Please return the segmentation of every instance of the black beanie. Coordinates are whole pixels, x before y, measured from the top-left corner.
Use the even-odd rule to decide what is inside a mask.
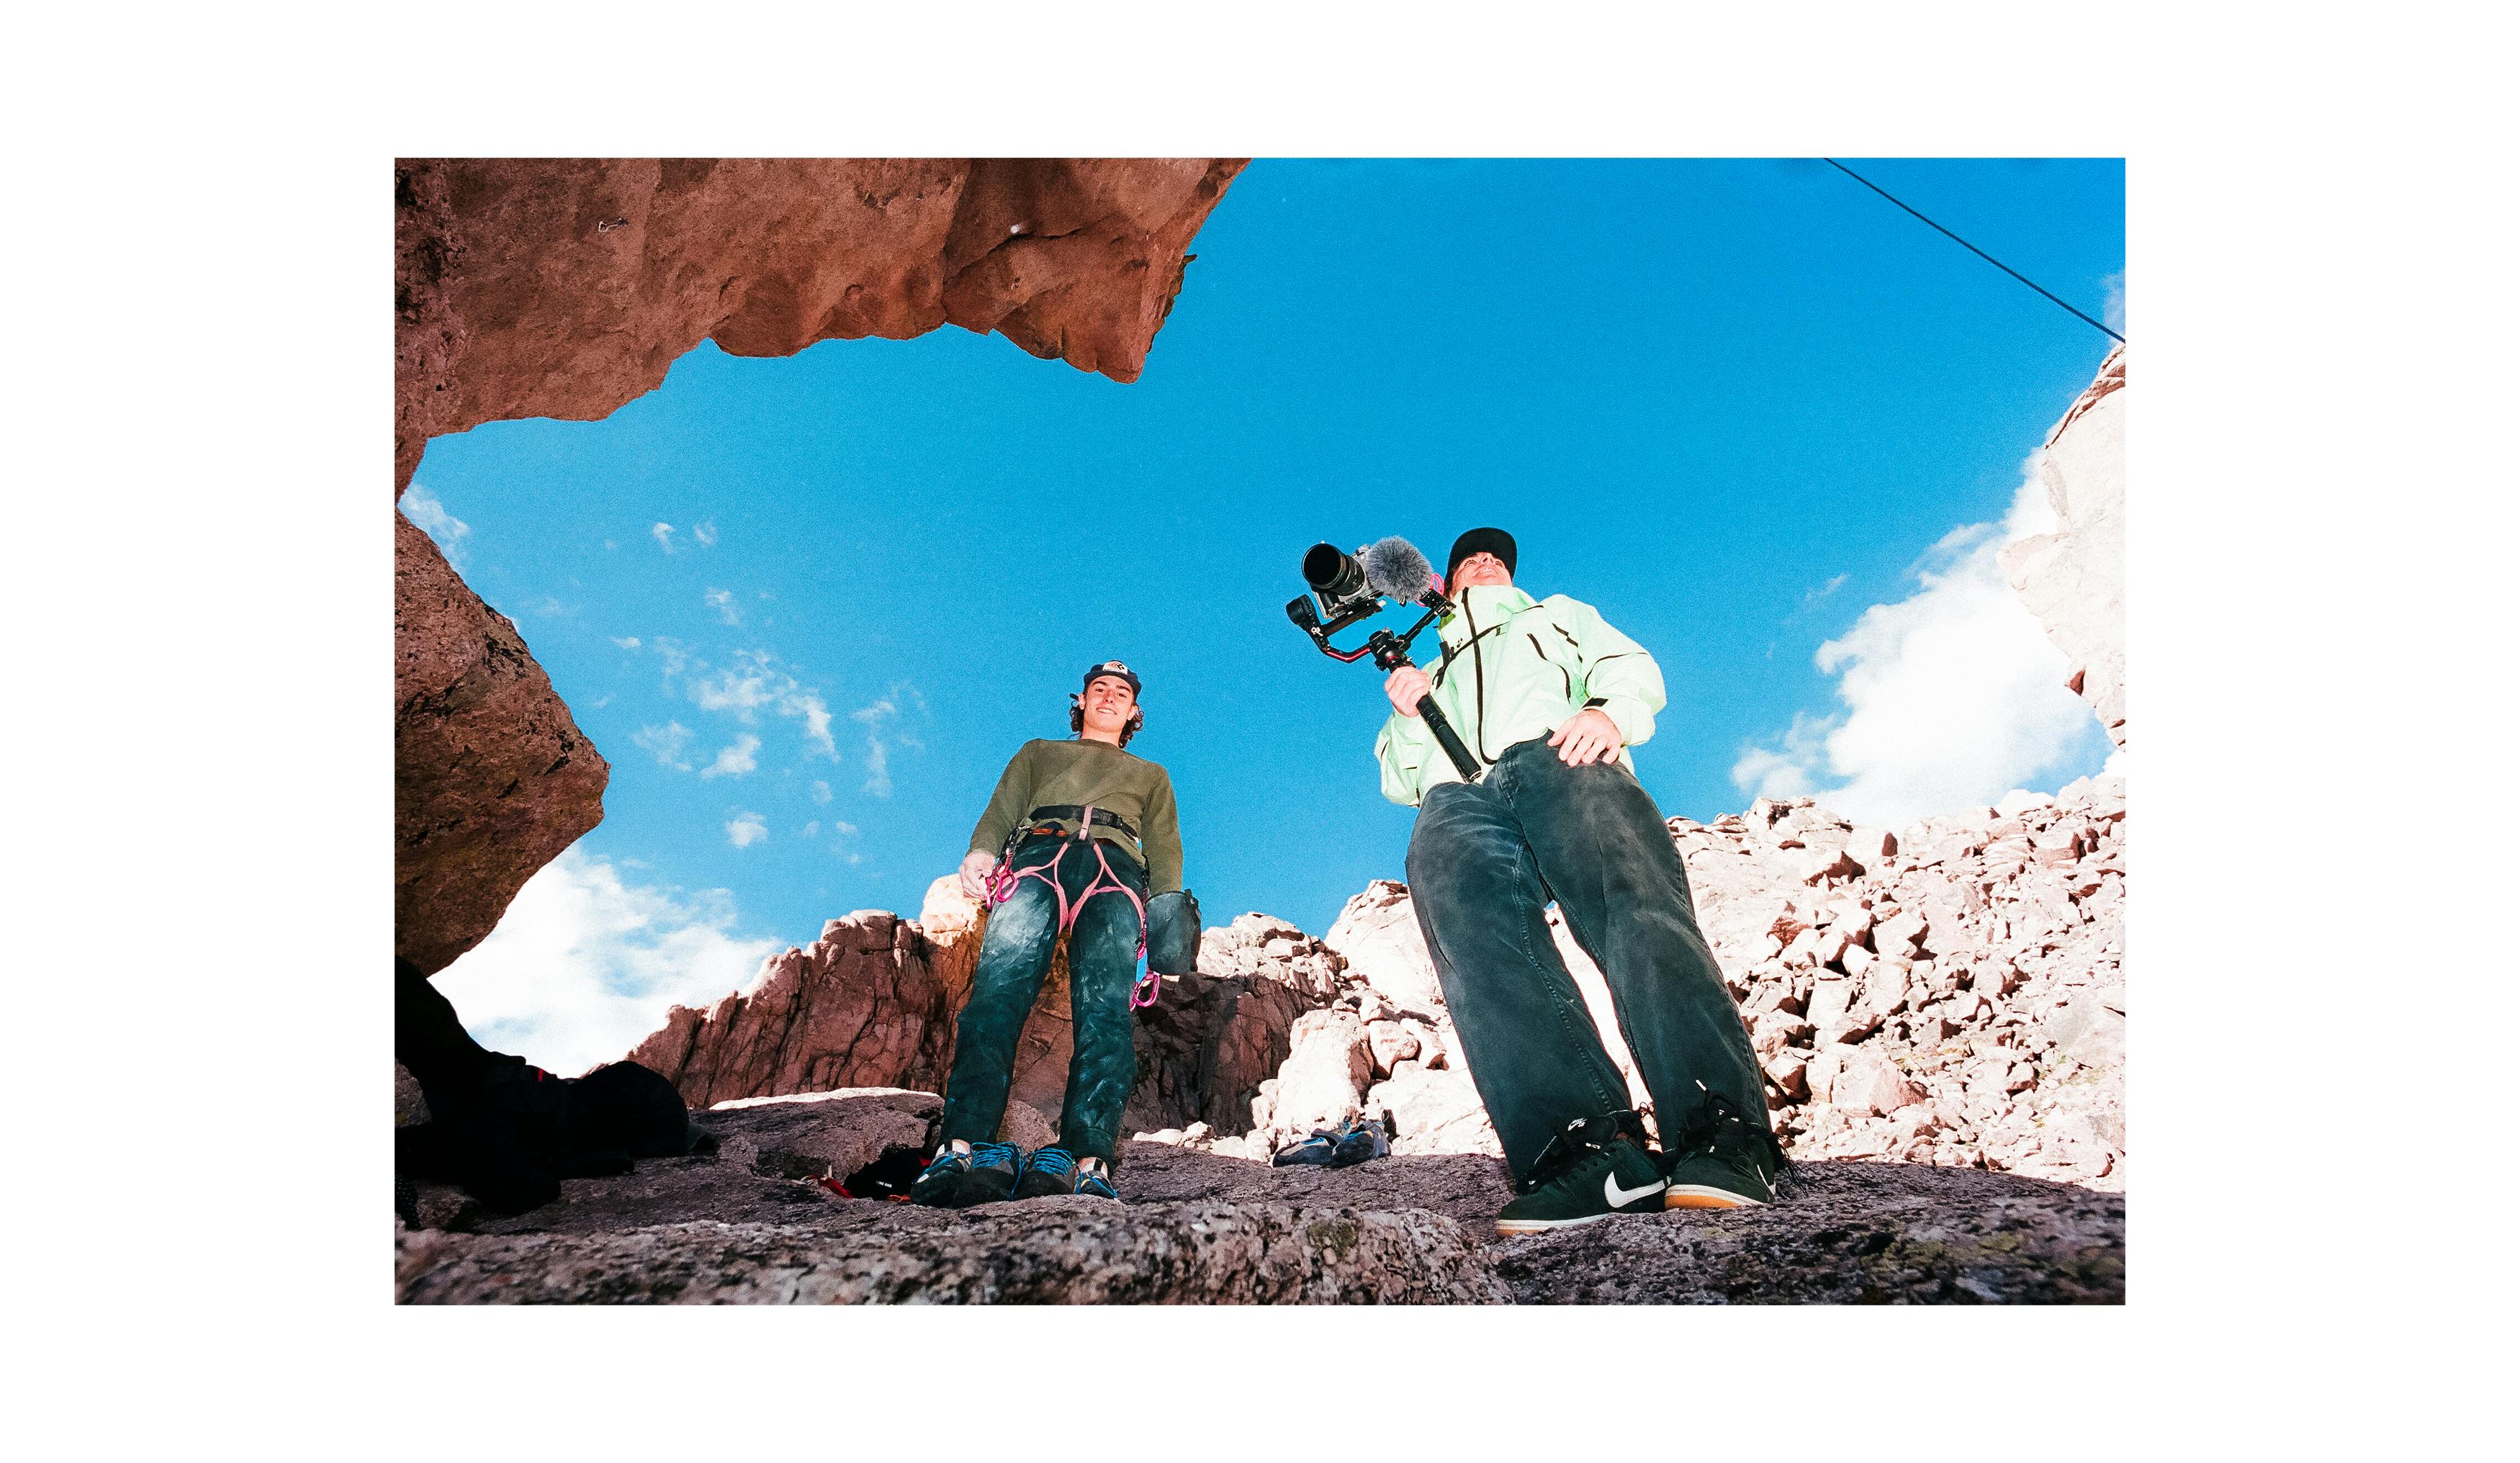
[[[1509,575],[1516,570],[1516,547],[1513,538],[1502,529],[1491,527],[1471,529],[1460,536],[1452,547],[1444,577],[1448,587],[1457,569],[1464,559],[1478,553],[1485,552],[1495,554],[1505,565]]]

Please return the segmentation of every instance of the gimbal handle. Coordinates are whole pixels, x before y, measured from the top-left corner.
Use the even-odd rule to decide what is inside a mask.
[[[1417,700],[1416,709],[1465,782],[1475,782],[1481,771],[1478,761],[1472,756],[1429,692]],[[1376,664],[1387,672],[1415,665],[1408,652],[1408,637],[1393,636],[1389,631],[1376,631],[1369,640],[1368,648],[1372,651]]]

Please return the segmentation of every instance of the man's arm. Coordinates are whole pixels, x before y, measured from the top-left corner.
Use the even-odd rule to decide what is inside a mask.
[[[1032,783],[1032,743],[1027,742],[1010,762],[974,830],[968,845],[969,852],[996,855],[1016,823],[1030,809],[1029,797]]]
[[[1403,670],[1390,677],[1385,688],[1396,706],[1377,737],[1373,752],[1381,770],[1381,788],[1386,799],[1405,806],[1418,806],[1423,790],[1422,770],[1436,746],[1426,723],[1413,711],[1401,710],[1403,690],[1392,688],[1402,676],[1414,674],[1422,679],[1423,673]]]
[[[1184,860],[1175,795],[1167,774],[1158,767],[1156,783],[1145,807],[1142,847],[1147,857],[1149,896],[1182,890]]]
[[[1568,600],[1575,612],[1571,618],[1588,695],[1617,728],[1626,746],[1640,745],[1653,734],[1656,714],[1667,705],[1663,677],[1655,660],[1641,644],[1607,624],[1590,604]]]

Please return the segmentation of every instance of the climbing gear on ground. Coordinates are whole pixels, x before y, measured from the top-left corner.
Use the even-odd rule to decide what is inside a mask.
[[[1116,1191],[1110,1181],[1107,1168],[1101,1159],[1089,1156],[1080,1160],[1061,1147],[1052,1146],[1037,1150],[1030,1155],[1013,1195],[1018,1199],[1084,1195],[1117,1200]]]
[[[1343,1168],[1390,1156],[1390,1138],[1397,1127],[1387,1110],[1377,1118],[1354,1112],[1334,1127],[1315,1129],[1309,1136],[1281,1147],[1272,1157],[1272,1167],[1314,1166]]]
[[[1006,903],[1021,881],[1034,878],[1048,885],[1058,903],[1058,933],[1067,934],[1087,901],[1100,894],[1117,892],[1127,899],[1138,916],[1140,934],[1133,960],[1146,958],[1148,948],[1148,907],[1137,891],[1111,869],[1103,840],[1050,829],[1059,845],[1048,862],[1019,869],[1013,867],[1013,852],[1027,837],[1045,830],[1020,827],[1012,834],[998,864],[985,878],[984,898],[990,909]],[[1058,878],[1058,863],[1080,842],[1090,846],[1100,868],[1088,886],[1071,902]],[[1149,969],[1134,986],[1129,1002],[1133,1010],[1154,1004],[1160,991],[1160,972]],[[1089,826],[1099,811],[1087,806],[1077,820],[1081,828]]]
[[[1336,1134],[1328,1167],[1335,1169],[1349,1167],[1389,1156],[1391,1152],[1390,1137],[1396,1127],[1387,1110],[1379,1119],[1370,1118],[1360,1114],[1350,1119]]]
[[[1699,1117],[1675,1144],[1665,1170],[1670,1184],[1664,1204],[1671,1209],[1759,1207],[1774,1201],[1773,1183],[1781,1166],[1773,1135],[1761,1127],[1745,1122],[1728,1101],[1709,1092]]]
[[[1541,1232],[1625,1214],[1655,1214],[1663,1211],[1668,1184],[1658,1159],[1646,1150],[1642,1122],[1633,1110],[1575,1120],[1553,1135],[1525,1178],[1514,1185],[1517,1195],[1499,1215],[1495,1227],[1500,1236]]]
[[[1328,1166],[1334,1154],[1338,1135],[1335,1130],[1316,1129],[1310,1135],[1278,1149],[1272,1159],[1272,1167],[1312,1166]]]

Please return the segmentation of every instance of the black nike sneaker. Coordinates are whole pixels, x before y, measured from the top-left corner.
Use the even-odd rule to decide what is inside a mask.
[[[1589,1222],[1618,1215],[1661,1214],[1668,1183],[1655,1157],[1646,1150],[1642,1123],[1633,1111],[1576,1120],[1552,1138],[1524,1179],[1515,1184],[1516,1196],[1501,1213],[1494,1225],[1501,1236],[1526,1234]]]
[[[1665,1170],[1669,1183],[1664,1202],[1671,1209],[1759,1207],[1773,1202],[1773,1182],[1782,1164],[1776,1142],[1767,1127],[1744,1121],[1728,1101],[1710,1094],[1700,1115],[1677,1144]]]
[[[911,1187],[911,1202],[931,1207],[957,1208],[1008,1199],[1012,1195],[1023,1161],[1022,1150],[1014,1145],[990,1142],[973,1144],[959,1140],[946,1141]]]
[[[1089,1156],[1080,1160],[1061,1147],[1053,1146],[1034,1151],[1029,1157],[1013,1194],[1018,1199],[1082,1195],[1118,1201],[1118,1196],[1111,1182],[1107,1166],[1101,1159]]]

